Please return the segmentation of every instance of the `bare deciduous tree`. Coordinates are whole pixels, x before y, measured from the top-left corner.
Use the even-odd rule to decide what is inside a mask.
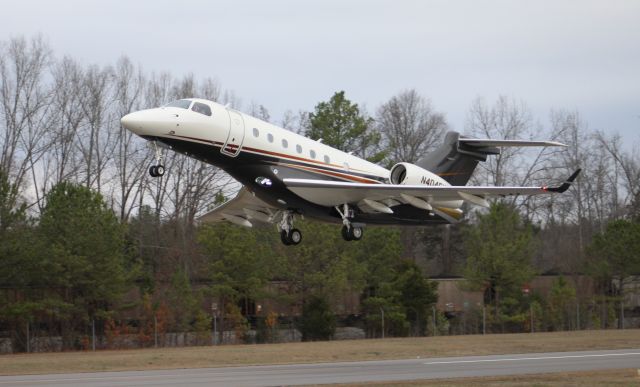
[[[115,138],[114,166],[117,183],[114,188],[117,192],[115,199],[116,204],[119,208],[119,215],[122,222],[127,220],[136,204],[138,196],[143,195],[143,186],[139,182],[146,172],[151,154],[141,141],[131,132],[118,125],[117,134]],[[141,108],[145,80],[140,68],[134,68],[129,59],[125,57],[119,60],[115,68],[116,98],[116,118],[121,117],[131,112]]]
[[[110,88],[112,87],[113,71],[111,67],[100,68],[96,66],[91,66],[85,71],[80,92],[81,101],[80,106],[84,116],[84,125],[77,133],[77,143],[82,155],[84,167],[84,186],[102,191],[103,173],[107,167],[114,148],[112,137],[113,132],[111,129],[115,126],[113,121],[119,121],[119,117],[108,114],[113,99]]]
[[[83,121],[83,116],[79,97],[83,76],[81,67],[76,61],[69,57],[65,57],[53,66],[52,73],[54,88],[52,104],[52,117],[55,123],[54,130],[50,131],[49,135],[53,144],[46,158],[45,175],[48,179],[48,186],[52,186],[64,180],[72,180],[77,174],[79,166],[79,157],[75,143],[77,133]]]
[[[387,157],[390,164],[398,162],[415,162],[439,142],[448,127],[444,114],[435,111],[429,100],[419,95],[416,90],[412,89],[401,92],[379,107],[377,111],[376,121],[378,129],[382,134],[385,145],[389,152]]]
[[[47,132],[51,125],[50,112],[51,87],[44,81],[44,76],[51,59],[51,50],[40,35],[28,41],[23,37],[11,39],[5,46],[0,47],[0,114],[2,118],[2,128],[3,134],[0,138],[0,172],[8,176],[16,186],[25,188],[27,173],[30,173],[35,183],[38,173],[36,166],[47,150]],[[34,185],[35,204],[39,202],[42,193],[38,186]]]
[[[254,101],[252,101],[252,102],[249,109],[249,114],[266,122],[269,122],[271,118],[267,108],[261,104],[259,104]]]
[[[472,103],[467,120],[467,129],[470,134],[480,138],[503,139],[526,139],[530,137],[533,125],[532,115],[524,102],[518,102],[505,96],[499,96],[492,106],[488,106],[484,98],[478,98]],[[482,172],[474,174],[474,181],[481,184],[503,185],[514,184],[519,180],[516,174],[522,158],[523,149],[516,147],[502,148],[499,155],[488,158],[486,162],[480,164],[478,169]]]

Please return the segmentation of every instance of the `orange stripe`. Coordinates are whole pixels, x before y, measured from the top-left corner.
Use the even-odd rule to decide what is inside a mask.
[[[266,150],[248,147],[243,147],[244,150],[247,150],[270,155],[275,156],[293,159],[321,165],[325,165],[332,166],[338,168],[343,168],[342,166],[335,164],[328,163],[324,162],[297,156],[290,155]],[[355,171],[368,173],[367,171],[361,170],[355,168],[351,168]]]
[[[375,180],[363,178],[357,176],[340,173],[331,171],[323,170],[311,167],[307,167],[298,165],[290,164],[279,164],[284,165],[294,168],[301,169],[318,173],[345,179],[358,182],[370,184],[380,184],[380,182]]]

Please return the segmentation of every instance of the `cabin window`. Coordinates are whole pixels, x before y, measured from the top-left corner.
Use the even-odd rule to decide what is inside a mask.
[[[328,155],[325,155],[324,158],[324,162],[328,164],[330,164],[330,159]]]
[[[195,102],[192,107],[193,111],[207,116],[211,116],[212,115],[211,108],[207,105],[202,103],[196,102]]]
[[[348,163],[346,162],[344,162],[343,165],[346,170],[349,170],[350,168]]]
[[[273,143],[274,139],[274,136],[270,133],[268,133],[267,136],[268,141],[271,143]]]
[[[284,148],[288,148],[288,141],[286,139],[282,139],[282,147]]]
[[[188,109],[191,104],[192,101],[184,99],[180,99],[182,100],[175,100],[163,106],[166,107],[176,107],[186,109]]]
[[[257,137],[255,138],[259,137],[259,130],[257,128],[253,128],[253,133],[254,137]]]
[[[296,146],[296,151],[301,154],[302,152],[302,146],[298,144]]]
[[[316,152],[314,150],[310,150],[310,156],[313,160],[314,159],[316,158]]]

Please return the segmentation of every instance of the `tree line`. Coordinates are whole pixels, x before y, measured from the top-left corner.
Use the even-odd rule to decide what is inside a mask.
[[[465,128],[454,128],[472,136],[501,139],[542,138],[564,142],[569,148],[530,150],[509,148],[479,166],[471,181],[476,184],[515,185],[540,185],[563,179],[580,166],[584,173],[566,194],[499,200],[486,212],[466,207],[467,219],[462,225],[419,228],[368,228],[366,238],[358,244],[343,244],[335,227],[307,221],[301,225],[311,237],[295,249],[282,247],[273,228],[247,230],[228,225],[196,225],[194,220],[213,205],[232,196],[237,187],[223,171],[175,153],[166,154],[167,175],[160,179],[149,178],[146,172],[153,155],[142,140],[120,127],[119,118],[132,111],[159,106],[174,99],[197,96],[226,104],[388,167],[399,161],[413,162],[439,144],[449,127],[445,113],[437,111],[431,101],[414,90],[400,91],[370,114],[339,91],[310,112],[289,110],[276,122],[262,104],[243,102],[213,78],[197,79],[192,75],[150,74],[123,56],[113,65],[85,65],[70,57],[57,58],[42,37],[11,39],[0,44],[0,117],[0,328],[4,336],[11,336],[17,349],[26,349],[27,331],[63,337],[64,348],[81,348],[90,323],[97,321],[100,333],[136,332],[147,346],[152,322],[163,331],[211,332],[211,313],[203,300],[214,299],[219,306],[221,329],[235,329],[240,335],[252,325],[262,327],[263,337],[287,319],[265,313],[259,320],[251,320],[251,303],[260,298],[273,299],[301,313],[293,322],[306,340],[330,338],[341,311],[335,301],[347,293],[359,294],[361,309],[358,323],[372,336],[387,335],[423,335],[436,330],[430,315],[437,297],[435,284],[426,275],[464,275],[470,288],[484,291],[492,331],[527,330],[527,312],[546,316],[536,329],[566,329],[570,303],[581,303],[595,311],[590,326],[609,327],[624,314],[622,284],[640,271],[638,241],[640,159],[621,137],[589,129],[577,111],[554,109],[543,126],[524,102],[503,95],[491,102],[479,97],[471,103]],[[548,297],[522,295],[521,287],[542,272],[564,273]],[[582,299],[572,280],[586,274],[595,280],[598,298]],[[267,285],[274,282],[283,284],[277,293]]]

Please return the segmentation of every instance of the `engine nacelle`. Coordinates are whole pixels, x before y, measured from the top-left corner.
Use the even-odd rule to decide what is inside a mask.
[[[438,186],[451,186],[448,182],[439,176],[429,171],[410,163],[398,163],[390,170],[390,184],[411,185]],[[444,210],[453,211],[461,215],[459,208],[463,205],[463,200],[453,198],[441,199],[435,199],[427,195],[412,195],[405,193],[401,193],[400,195],[405,203],[409,204],[417,208],[431,212],[432,210],[445,218],[449,217],[451,222],[455,222],[457,218],[453,218]]]
[[[390,180],[391,184],[414,185],[445,186],[449,185],[449,183],[441,177],[418,166],[410,163],[402,162],[393,166],[390,172]]]

